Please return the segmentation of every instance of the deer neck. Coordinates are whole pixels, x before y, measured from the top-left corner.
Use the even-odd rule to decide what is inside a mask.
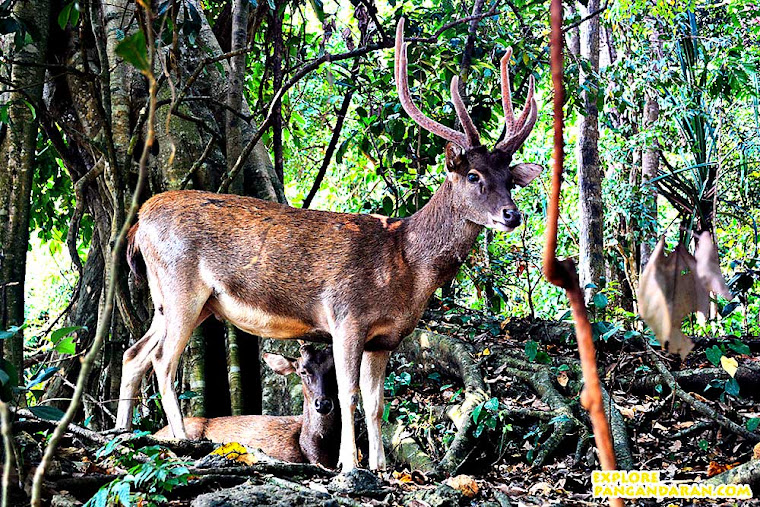
[[[422,284],[427,286],[419,288],[429,296],[438,288],[451,280],[467,257],[472,247],[483,227],[465,218],[464,206],[455,199],[452,182],[447,178],[428,203],[406,221],[404,255],[411,265],[422,271]]]

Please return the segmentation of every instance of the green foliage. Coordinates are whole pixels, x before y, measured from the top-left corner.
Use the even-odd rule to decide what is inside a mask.
[[[116,454],[116,448],[124,441],[117,437],[97,451],[96,455],[100,460],[112,454],[122,466],[128,467],[128,473],[123,477],[115,480],[101,487],[95,495],[85,503],[85,507],[97,507],[115,505],[131,506],[129,505],[153,506],[164,505],[167,501],[165,493],[170,492],[176,487],[187,483],[190,473],[185,463],[173,458],[168,457],[167,451],[159,446],[149,446],[140,448],[138,452],[149,457],[149,461],[142,463],[135,462],[135,451],[130,449],[123,454]]]

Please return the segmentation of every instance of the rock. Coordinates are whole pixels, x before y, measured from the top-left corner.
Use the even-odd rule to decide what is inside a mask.
[[[410,497],[406,498],[404,505],[409,506],[419,505],[421,503],[430,507],[457,507],[463,502],[463,495],[459,491],[444,484],[440,484],[434,489],[430,489],[420,490]]]
[[[340,474],[332,478],[327,486],[329,491],[357,496],[366,496],[377,497],[385,495],[391,491],[382,480],[372,472],[365,469],[356,468],[345,474]]]
[[[60,493],[54,494],[51,500],[50,507],[74,507],[81,506],[82,502],[78,500],[72,495],[67,491],[61,491]]]
[[[271,484],[257,485],[249,482],[235,487],[200,495],[193,500],[190,507],[247,507],[260,506],[283,507],[299,506],[306,507],[338,507],[338,502],[326,493],[315,491],[296,491],[285,488],[281,488]]]

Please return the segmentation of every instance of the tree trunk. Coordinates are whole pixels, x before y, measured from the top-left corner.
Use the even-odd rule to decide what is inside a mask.
[[[27,248],[29,241],[30,198],[38,130],[37,113],[30,110],[30,104],[36,111],[42,104],[43,86],[46,70],[38,65],[45,62],[50,22],[50,5],[48,0],[15,2],[12,15],[28,30],[31,40],[13,54],[14,63],[11,70],[11,89],[8,94],[8,111],[9,125],[4,138],[0,138],[0,302],[0,329],[21,325],[24,321],[24,289]],[[23,384],[23,333],[19,332],[4,341],[4,356],[16,369],[19,381]]]
[[[593,283],[598,289],[584,290],[587,300],[598,290],[602,289],[602,277],[605,273],[603,252],[604,246],[604,219],[601,187],[603,174],[599,158],[598,145],[598,115],[597,100],[598,90],[597,75],[599,68],[599,16],[594,16],[580,26],[581,57],[589,62],[591,74],[581,71],[580,82],[585,89],[582,93],[582,107],[578,138],[579,164],[578,176],[580,191],[580,213],[579,236],[580,252],[579,271],[581,287],[585,287]],[[582,17],[599,10],[599,0],[589,0],[587,6],[581,9]]]
[[[641,187],[643,216],[642,239],[640,247],[640,269],[644,268],[648,262],[657,239],[657,192],[654,184],[649,183],[659,172],[659,144],[652,132],[659,118],[659,105],[655,90],[649,89],[646,93],[646,101],[644,109],[642,131],[649,134],[645,149],[642,154]],[[656,27],[657,20],[652,20],[655,25],[650,36],[650,56],[652,61],[656,61],[662,57],[662,43],[659,38],[659,33]]]

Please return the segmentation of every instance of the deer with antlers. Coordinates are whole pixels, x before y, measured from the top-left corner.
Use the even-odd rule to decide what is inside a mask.
[[[446,180],[425,206],[406,219],[299,209],[246,197],[194,191],[173,191],[154,196],[141,207],[138,223],[130,230],[128,256],[132,270],[146,272],[155,311],[152,324],[145,336],[125,352],[116,427],[127,428],[131,421],[133,399],[142,378],[153,366],[171,431],[176,438],[186,435],[173,384],[180,357],[193,329],[213,314],[252,334],[279,339],[305,338],[314,341],[332,341],[342,422],[339,457],[343,473],[357,466],[353,416],[361,393],[368,430],[370,469],[384,469],[385,459],[380,430],[385,372],[390,353],[414,329],[434,291],[454,277],[484,226],[508,233],[521,224],[522,216],[510,195],[515,186],[527,186],[543,169],[536,164],[512,163],[513,155],[527,138],[538,116],[532,76],[524,111],[516,118],[512,108],[508,70],[510,51],[501,60],[502,101],[506,118],[504,135],[492,151],[480,144],[480,137],[460,97],[456,76],[451,83],[452,101],[464,132],[455,131],[425,116],[413,103],[407,79],[407,53],[403,38],[404,18],[397,25],[395,52],[395,79],[401,103],[409,115],[423,128],[449,141],[445,151]]]

